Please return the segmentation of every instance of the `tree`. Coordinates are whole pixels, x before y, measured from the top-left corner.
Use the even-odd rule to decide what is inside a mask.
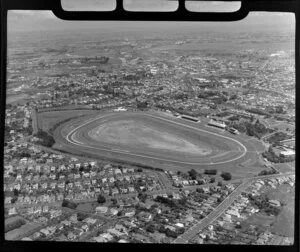
[[[177,238],[177,236],[178,236],[176,232],[173,231],[168,228],[167,228],[165,233],[168,237]]]
[[[227,172],[222,172],[221,177],[225,180],[227,180],[225,181],[231,180],[232,176],[231,173]]]
[[[211,170],[205,169],[204,173],[210,175],[216,175],[217,174],[217,170],[215,169],[209,169]]]
[[[112,198],[111,201],[113,205],[116,205],[117,203],[117,199]]]
[[[217,225],[215,228],[216,231],[221,232],[223,229],[221,226]]]
[[[62,203],[62,207],[68,207],[66,208],[76,209],[77,205],[75,202],[71,202],[65,199],[64,199]]]
[[[201,193],[203,193],[204,192],[202,188],[198,188],[197,187],[196,192]]]
[[[224,185],[223,184],[220,180],[218,183],[218,187],[219,185],[220,187]]]
[[[146,229],[147,232],[154,233],[155,231],[155,227],[152,223],[148,225]]]
[[[147,194],[140,192],[139,191],[138,197],[142,202],[146,202],[145,201],[147,198]]]
[[[80,213],[80,211],[77,215],[77,219],[78,221],[82,221],[88,217],[88,215],[83,213]]]
[[[40,130],[35,134],[36,137],[40,139],[40,144],[45,146],[48,147],[52,147],[54,145],[55,141],[53,137],[51,135],[44,131]]]
[[[215,178],[213,177],[210,179],[210,183],[214,183],[215,182]]]
[[[62,207],[68,207],[68,201],[64,199],[62,203]]]
[[[187,198],[186,197],[182,197],[182,198],[178,200],[178,203],[182,205],[185,205],[187,201]]]
[[[17,197],[13,197],[11,201],[12,205],[13,204],[17,201]]]
[[[165,233],[166,230],[163,225],[161,225],[158,230],[160,233]]]
[[[18,197],[17,196],[19,195],[19,191],[16,189],[14,189],[13,192],[14,196]]]
[[[181,228],[178,229],[178,234],[183,234],[185,230],[182,226]]]
[[[106,198],[102,195],[98,195],[97,202],[100,204],[102,204],[106,202]]]
[[[188,172],[190,177],[194,180],[197,178],[197,174],[196,170],[192,169]]]
[[[204,183],[204,181],[202,180],[197,180],[197,181],[199,185],[203,185]]]

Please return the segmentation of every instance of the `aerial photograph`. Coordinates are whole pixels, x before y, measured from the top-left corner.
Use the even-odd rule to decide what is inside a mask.
[[[102,243],[215,244],[270,245],[294,245],[295,189],[295,15],[287,13],[252,12],[243,20],[231,22],[105,21],[67,21],[59,19],[50,11],[9,10],[7,25],[7,73],[3,176],[5,240]]]

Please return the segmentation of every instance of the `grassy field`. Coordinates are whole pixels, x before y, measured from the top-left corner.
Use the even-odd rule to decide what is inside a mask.
[[[292,188],[288,185],[284,184],[279,187],[275,190],[270,191],[267,195],[270,199],[275,199],[281,202],[283,205],[282,211],[280,213],[277,217],[272,227],[272,232],[276,233],[276,234],[289,237],[294,235],[294,219],[295,211],[294,213],[295,197],[295,192],[293,188]]]
[[[38,115],[38,124],[40,128],[46,131],[47,131],[57,124],[57,123],[61,122],[70,118],[72,118],[85,115],[95,115],[99,113],[99,111],[91,110],[68,110],[64,111],[52,111],[40,113]]]
[[[295,171],[295,160],[294,162],[286,163],[273,164],[273,165],[276,169],[277,170],[280,172],[284,173],[286,172]]]
[[[258,230],[262,231],[266,230],[268,226],[271,226],[274,222],[276,218],[275,216],[268,216],[264,214],[260,213],[257,213],[253,215],[252,216],[242,223],[242,230],[246,230],[248,229],[250,225],[256,226]]]
[[[19,237],[21,237],[25,236],[29,233],[31,233],[31,232],[39,227],[43,226],[42,225],[38,223],[28,222],[26,224],[17,229],[12,230],[6,233],[5,234],[5,239],[8,240],[12,240],[19,239]]]
[[[95,206],[94,205],[98,204],[96,203],[81,203],[83,204],[79,204],[76,209],[80,211],[83,211],[89,213],[94,213],[95,209]]]
[[[274,122],[273,127],[276,128],[281,131],[286,131],[287,128],[289,132],[290,131],[295,131],[295,125],[284,122],[279,122],[281,123],[275,123]]]
[[[261,152],[265,151],[266,147],[262,144],[260,140],[253,138],[249,140],[250,143],[254,145],[255,149],[259,152]]]
[[[284,184],[279,187],[266,193],[269,199],[274,199],[280,201],[282,205],[281,210],[278,216],[268,216],[265,214],[260,212],[253,215],[242,223],[242,228],[245,230],[249,228],[249,225],[253,225],[257,227],[261,231],[269,230],[273,233],[280,236],[287,237],[293,237],[294,233],[294,216],[295,192],[293,188],[288,185]]]
[[[11,104],[14,105],[20,103],[20,104],[24,103],[24,99],[25,99],[29,97],[27,94],[18,94],[20,95],[15,95],[9,96],[8,94],[6,101],[7,104]]]
[[[5,224],[8,225],[9,225],[14,222],[18,220],[23,220],[24,218],[20,216],[12,216],[14,217],[10,217],[6,219],[5,220]]]
[[[120,144],[132,146],[151,148],[165,150],[163,149],[175,151],[184,152],[189,154],[206,155],[211,153],[210,147],[206,146],[199,141],[195,144],[188,140],[183,137],[179,137],[166,129],[157,129],[137,120],[118,120],[116,121],[108,122],[101,125],[90,131],[90,136],[98,141],[109,143]]]

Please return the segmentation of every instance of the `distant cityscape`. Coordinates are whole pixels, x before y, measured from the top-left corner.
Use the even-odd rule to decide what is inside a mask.
[[[7,90],[4,153],[5,240],[72,241],[122,243],[161,243],[291,245],[294,241],[295,155],[295,56],[293,32],[266,33],[248,32],[227,34],[219,32],[157,36],[151,35],[122,36],[117,34],[105,36],[71,34],[56,36],[54,32],[41,37],[37,31],[27,35],[8,33]],[[192,152],[196,147],[204,153],[201,158]],[[182,154],[184,150],[192,150],[187,154]]]

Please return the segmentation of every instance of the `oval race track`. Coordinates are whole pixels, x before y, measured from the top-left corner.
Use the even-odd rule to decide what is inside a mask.
[[[54,133],[55,140],[59,144],[66,150],[70,152],[82,154],[89,154],[89,156],[102,157],[120,161],[128,161],[147,164],[151,163],[164,164],[170,164],[196,166],[208,166],[237,164],[250,159],[255,151],[252,145],[238,137],[234,136],[223,135],[208,127],[204,127],[194,123],[172,117],[163,116],[153,113],[127,112],[115,113],[111,112],[101,114],[93,118],[86,117],[66,123],[58,127]],[[139,146],[134,146],[110,143],[92,138],[90,132],[97,127],[115,120],[130,120],[143,121],[144,124],[172,132],[178,134],[196,144],[198,139],[211,149],[209,155],[200,155],[185,153],[178,151],[150,148],[142,148]]]

